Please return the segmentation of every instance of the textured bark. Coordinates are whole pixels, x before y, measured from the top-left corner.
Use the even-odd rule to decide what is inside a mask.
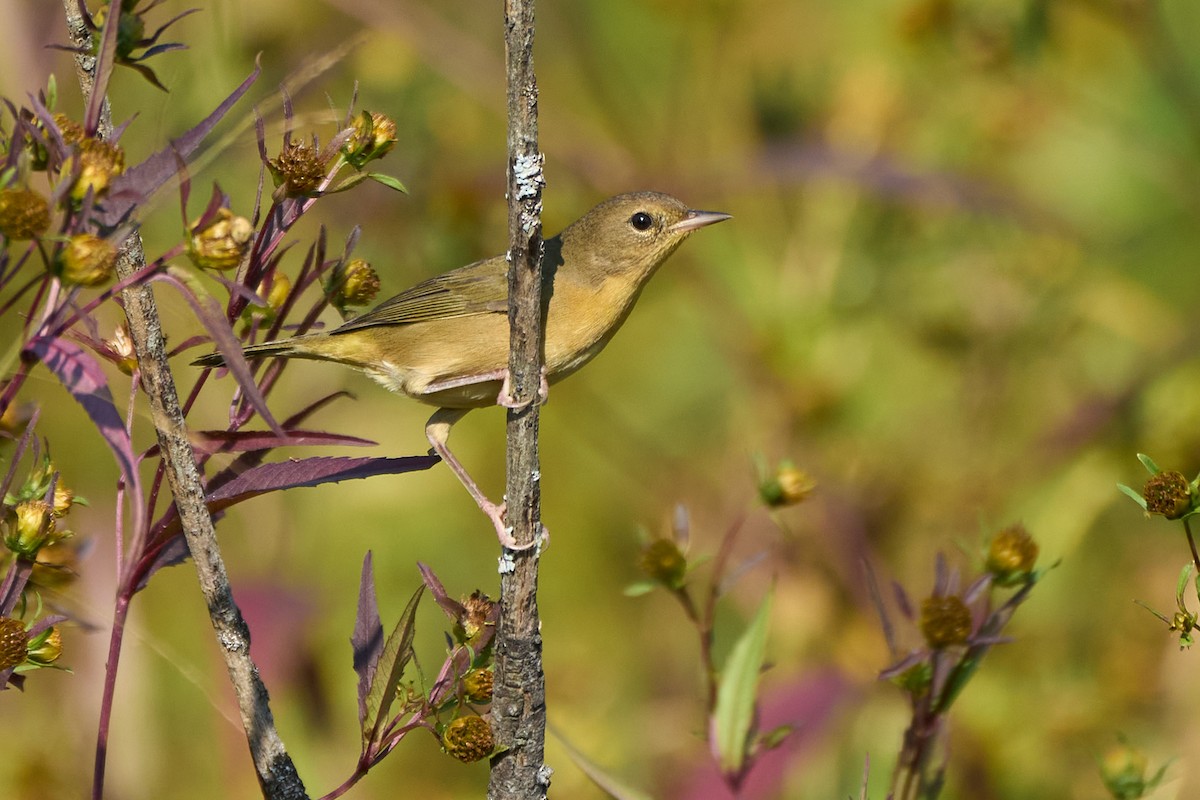
[[[543,341],[541,202],[543,179],[537,132],[537,87],[533,67],[534,0],[506,0],[505,33],[507,63],[508,149],[510,371],[514,400],[530,404],[507,415],[507,520],[518,543],[533,543],[541,537],[538,443],[539,414],[537,396],[541,381]],[[540,630],[536,593],[540,549],[536,546],[512,554],[501,580],[501,613],[496,642],[495,684],[491,714],[500,754],[493,759],[488,795],[490,800],[533,800],[546,797],[550,773],[543,760],[546,717]]]

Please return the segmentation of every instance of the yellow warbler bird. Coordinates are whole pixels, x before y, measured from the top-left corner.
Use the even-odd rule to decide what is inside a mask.
[[[501,255],[428,279],[330,331],[252,345],[243,351],[247,357],[269,356],[330,361],[357,368],[387,388],[438,408],[426,424],[426,436],[435,453],[449,466],[493,524],[503,546],[516,547],[504,521],[504,505],[490,502],[446,445],[451,426],[472,409],[496,404],[512,406],[507,386],[509,341],[507,262]],[[618,195],[598,205],[545,244],[543,267],[545,382],[554,383],[579,369],[600,352],[627,318],[647,280],[694,230],[731,218],[725,213],[692,210],[670,195],[651,192]],[[193,362],[197,366],[214,367],[225,363],[220,353],[212,353]]]

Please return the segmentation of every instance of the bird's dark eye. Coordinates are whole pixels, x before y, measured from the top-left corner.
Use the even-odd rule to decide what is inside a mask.
[[[637,231],[647,231],[653,224],[653,219],[650,214],[643,212],[635,212],[630,219],[630,223]]]

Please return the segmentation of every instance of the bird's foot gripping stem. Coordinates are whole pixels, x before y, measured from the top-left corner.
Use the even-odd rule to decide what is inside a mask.
[[[511,410],[521,410],[533,404],[541,405],[548,401],[549,389],[546,368],[543,364],[540,374],[540,384],[535,398],[521,402],[516,401],[512,395],[511,374],[509,370],[503,370],[503,382],[497,397],[497,404]]]
[[[448,447],[447,440],[451,426],[465,415],[469,409],[455,409],[441,408],[433,414],[426,425],[426,434],[433,453],[439,456],[452,471],[466,489],[481,510],[492,521],[499,543],[508,550],[523,551],[540,545],[549,538],[545,528],[541,527],[540,535],[531,542],[522,544],[517,542],[512,534],[513,530],[505,521],[506,503],[496,504],[489,500]]]

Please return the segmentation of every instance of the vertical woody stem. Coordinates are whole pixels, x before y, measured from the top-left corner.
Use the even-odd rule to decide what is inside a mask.
[[[507,61],[508,151],[510,379],[514,400],[527,406],[509,411],[507,423],[507,520],[518,543],[533,543],[541,536],[538,443],[538,393],[541,383],[543,341],[541,192],[544,185],[537,133],[537,88],[533,64],[534,0],[505,0],[505,36]],[[501,586],[501,614],[496,642],[496,660],[492,718],[500,754],[493,759],[488,795],[490,800],[539,800],[546,797],[550,771],[544,764],[545,698],[537,601],[538,547],[505,554]]]

